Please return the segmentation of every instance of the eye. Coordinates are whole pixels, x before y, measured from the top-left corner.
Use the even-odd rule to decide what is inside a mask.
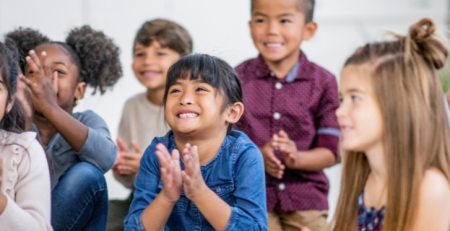
[[[58,70],[55,71],[59,74],[65,74],[65,72]]]
[[[206,91],[206,89],[202,88],[197,88],[196,92],[197,91]]]
[[[359,102],[361,99],[359,96],[353,95],[352,94],[351,98],[353,102]]]
[[[166,54],[167,53],[161,52],[157,52],[157,56],[165,56]]]
[[[258,23],[263,23],[266,21],[263,19],[256,19],[255,22]]]
[[[284,24],[286,23],[290,23],[291,21],[287,19],[282,19],[280,22]]]
[[[170,94],[177,93],[181,92],[177,89],[172,89],[170,92]]]
[[[142,52],[138,53],[137,54],[136,52],[135,57],[143,57],[144,55],[144,53]]]

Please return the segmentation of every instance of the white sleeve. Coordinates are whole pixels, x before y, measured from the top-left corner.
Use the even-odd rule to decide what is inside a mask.
[[[18,181],[14,188],[16,198],[14,202],[8,195],[7,205],[4,211],[0,216],[0,227],[6,227],[5,230],[24,231],[34,230],[39,231],[49,231],[53,230],[50,223],[51,217],[51,195],[50,178],[48,165],[44,151],[38,142],[34,140],[24,153],[25,154],[28,150],[29,158],[24,158],[24,160],[30,160],[28,164],[23,161],[19,164],[18,168],[19,172]]]

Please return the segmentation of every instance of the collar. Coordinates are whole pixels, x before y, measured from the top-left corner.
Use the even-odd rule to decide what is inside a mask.
[[[299,60],[297,64],[291,69],[287,76],[283,80],[287,82],[292,82],[297,79],[301,79],[306,77],[303,74],[308,62],[309,62],[305,54],[301,51],[299,56]],[[265,62],[263,57],[260,53],[259,55],[255,61],[256,73],[255,73],[257,78],[276,77]]]

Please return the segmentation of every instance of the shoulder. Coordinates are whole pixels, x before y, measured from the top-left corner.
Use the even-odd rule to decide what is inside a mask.
[[[240,131],[233,130],[229,136],[228,134],[228,139],[230,143],[229,146],[232,150],[232,152],[237,154],[236,159],[244,159],[254,161],[262,161],[262,156],[258,148],[249,138],[246,134]]]
[[[125,103],[125,108],[130,107],[132,107],[136,105],[142,104],[146,99],[146,93],[144,92],[140,93],[139,93],[128,99]]]
[[[337,85],[337,81],[335,76],[330,72],[324,68],[320,66],[315,63],[308,60],[305,54],[303,61],[301,64],[306,66],[303,69],[305,75],[309,76],[313,76],[316,78],[318,78],[319,82],[324,83],[322,84],[336,83]]]
[[[435,203],[439,204],[444,202],[450,202],[450,188],[449,181],[442,172],[434,168],[433,168],[426,171],[420,185],[420,199],[425,203]],[[449,203],[443,203],[447,205]]]
[[[95,125],[97,126],[102,125],[106,125],[106,124],[102,117],[97,114],[91,110],[85,110],[87,111],[79,112],[72,114],[73,117],[82,123],[88,126],[91,125]]]
[[[171,145],[170,144],[172,140],[173,133],[171,130],[164,136],[160,137],[156,137],[152,140],[151,144],[147,147],[144,153],[144,155],[145,159],[150,161],[155,160],[157,160],[156,155],[154,154],[156,150],[156,145],[162,143],[168,150]]]
[[[235,69],[240,79],[244,78],[250,73],[248,72],[254,72],[255,68],[256,69],[258,61],[257,58],[252,58],[254,59],[249,59],[238,65]]]

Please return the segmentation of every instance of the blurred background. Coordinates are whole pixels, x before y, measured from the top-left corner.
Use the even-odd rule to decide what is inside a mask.
[[[194,52],[214,55],[224,59],[234,66],[246,60],[257,56],[258,52],[252,42],[248,26],[250,18],[250,0],[77,0],[0,0],[0,36],[21,26],[36,29],[54,40],[63,41],[71,28],[87,24],[111,37],[121,49],[121,60],[124,75],[114,87],[114,89],[101,96],[93,96],[88,92],[75,111],[92,110],[101,116],[108,124],[112,137],[116,138],[120,119],[124,103],[129,97],[146,90],[135,78],[131,68],[133,40],[136,32],[144,21],[159,18],[169,19],[185,27],[193,38],[194,44]],[[329,70],[339,79],[340,70],[345,60],[358,47],[372,40],[386,39],[386,30],[402,34],[406,33],[410,25],[423,17],[430,17],[434,19],[443,35],[448,35],[450,2],[446,0],[316,0],[315,21],[320,25],[314,39],[302,44],[302,48],[310,60]],[[325,170],[330,182],[329,205],[332,216],[337,200],[342,166],[338,165]],[[129,194],[129,190],[125,188],[113,178],[109,171],[106,175],[110,199],[125,199]],[[444,83],[444,92],[449,84],[448,78],[450,72],[447,68],[439,73]]]

